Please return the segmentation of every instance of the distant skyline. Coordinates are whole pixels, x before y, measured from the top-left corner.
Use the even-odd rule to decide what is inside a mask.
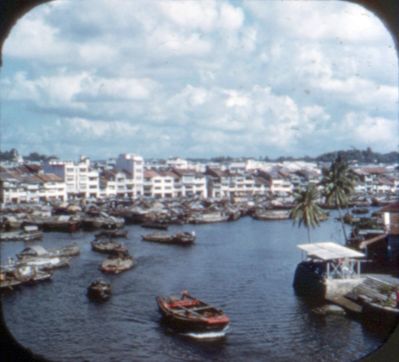
[[[220,156],[278,157],[283,156],[313,156],[342,149],[371,147],[374,151],[384,153],[398,150],[398,63],[392,37],[378,18],[361,6],[340,1],[170,1],[87,0],[80,2],[57,0],[36,8],[18,21],[4,44],[1,74],[1,150],[16,148],[22,155],[34,151],[45,154],[54,154],[67,159],[76,159],[80,153],[94,159],[105,159],[126,152],[139,154],[146,158],[210,158]]]

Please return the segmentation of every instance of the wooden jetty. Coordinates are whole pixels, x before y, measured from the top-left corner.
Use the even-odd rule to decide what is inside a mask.
[[[294,286],[297,291],[301,291],[307,294],[314,293],[322,297],[327,301],[343,308],[348,312],[362,318],[364,322],[371,322],[389,327],[393,327],[399,323],[399,279],[388,275],[372,274],[361,274],[361,258],[364,254],[338,244],[330,242],[297,245],[301,250],[306,252],[307,258],[298,265],[294,280]]]

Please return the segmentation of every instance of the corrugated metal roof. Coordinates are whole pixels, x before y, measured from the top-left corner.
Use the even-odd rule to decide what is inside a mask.
[[[309,256],[313,256],[320,259],[325,260],[331,260],[345,258],[351,258],[364,257],[364,254],[336,243],[332,242],[321,242],[317,243],[303,244],[298,245],[298,248],[305,251]]]

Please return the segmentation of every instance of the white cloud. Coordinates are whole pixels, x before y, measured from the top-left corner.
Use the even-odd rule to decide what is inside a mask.
[[[180,33],[166,28],[159,28],[152,33],[152,34],[148,36],[148,47],[157,52],[165,52],[170,55],[203,55],[209,53],[212,47],[211,43],[201,37],[201,34],[194,32],[187,34]]]
[[[283,1],[267,2],[255,0],[249,0],[245,2],[246,8],[250,10],[253,15],[267,22],[271,22],[287,35],[297,38],[301,38],[320,41],[320,40],[339,39],[346,41],[361,43],[368,42],[376,42],[386,39],[386,29],[380,20],[372,13],[359,5],[346,3],[341,1],[330,1],[326,2],[314,1]]]
[[[59,29],[46,23],[41,16],[39,14],[32,16],[27,16],[19,21],[16,26],[12,29],[10,36],[6,40],[4,44],[4,56],[16,57],[18,58],[41,59],[51,58],[54,59],[61,59],[67,55],[67,48],[64,42],[57,41],[57,37],[59,36]]]
[[[359,143],[364,146],[370,146],[380,148],[382,145],[385,150],[393,150],[397,148],[398,144],[398,138],[399,130],[397,121],[380,117],[372,117],[362,113],[355,113],[351,112],[346,114],[342,122],[341,129],[342,129],[341,133],[352,139],[354,143]]]
[[[159,3],[160,10],[165,14],[167,18],[180,27],[191,29],[200,29],[204,31],[210,31],[214,29],[218,19],[218,11],[216,1],[164,1]]]
[[[67,137],[79,137],[81,141],[93,139],[95,140],[114,139],[114,140],[122,138],[133,137],[137,132],[139,128],[138,126],[129,124],[128,122],[118,121],[111,122],[109,121],[95,121],[79,118],[65,118],[60,121],[58,126],[63,129]]]
[[[237,8],[227,3],[223,3],[221,6],[220,13],[220,17],[219,22],[221,27],[230,30],[236,30],[240,28],[243,24],[244,20],[244,16],[243,11],[239,8]]]
[[[223,0],[185,1],[136,1],[104,0],[92,1],[86,0],[77,7],[71,1],[60,1],[36,8],[17,23],[5,45],[2,81],[5,114],[17,114],[18,107],[33,118],[60,119],[58,135],[65,126],[65,139],[77,150],[79,142],[85,142],[95,149],[95,140],[103,138],[106,142],[96,147],[115,149],[130,142],[141,146],[143,154],[191,152],[195,155],[230,154],[287,154],[291,152],[314,153],[337,144],[345,146],[370,142],[382,148],[394,144],[384,127],[392,132],[397,106],[397,61],[390,36],[377,18],[357,5],[340,2],[234,1]],[[30,135],[42,132],[43,143],[56,136],[50,124],[47,130],[29,128]],[[364,136],[367,129],[375,130],[375,137]],[[78,128],[84,131],[84,138],[77,133]],[[111,136],[118,140],[113,147]]]
[[[93,75],[87,72],[72,73],[62,70],[55,75],[44,76],[34,79],[29,79],[25,73],[16,73],[13,79],[6,79],[1,82],[9,88],[8,99],[29,101],[33,102],[38,106],[44,109],[59,107],[66,109],[78,109],[90,111],[91,107],[98,110],[98,102],[112,102],[116,101],[123,102],[130,100],[141,100],[149,98],[152,92],[157,88],[157,84],[153,80],[145,78],[104,78]],[[95,102],[95,105],[90,105],[91,102]]]

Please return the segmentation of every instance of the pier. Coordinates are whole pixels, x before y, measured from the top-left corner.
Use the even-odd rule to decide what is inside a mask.
[[[361,274],[361,259],[365,254],[332,242],[323,242],[311,244],[302,244],[297,247],[307,254],[307,258],[298,265],[295,276],[294,287],[307,291],[315,291],[327,301],[341,307],[351,314],[361,317],[367,322],[372,321],[381,324],[392,326],[396,325],[399,320],[399,279],[388,275],[380,274]]]

